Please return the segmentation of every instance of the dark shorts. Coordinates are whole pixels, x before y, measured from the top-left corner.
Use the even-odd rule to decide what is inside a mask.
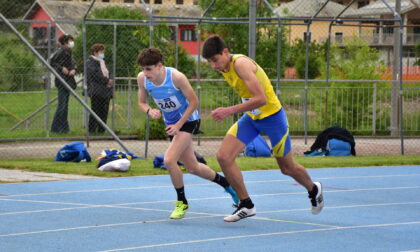
[[[201,120],[196,120],[194,121],[189,121],[185,123],[184,124],[180,129],[180,131],[181,131],[193,134],[194,135],[202,133],[199,129],[200,127]],[[169,138],[172,142],[173,137],[174,136],[169,136]]]

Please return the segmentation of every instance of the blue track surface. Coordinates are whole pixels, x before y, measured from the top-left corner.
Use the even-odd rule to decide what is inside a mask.
[[[172,209],[176,195],[168,176],[156,176],[34,183],[0,184],[0,251],[282,251],[403,251],[420,250],[420,166],[402,166],[396,167],[345,168],[308,170],[314,180],[323,183],[326,208],[318,215],[312,215],[305,190],[289,177],[283,175],[277,170],[247,172],[243,173],[250,194],[257,208],[257,216],[234,223],[223,223],[223,217],[233,211],[231,199],[221,188],[215,184],[191,175],[185,175],[185,186],[190,208],[184,219],[171,221],[168,217]]]

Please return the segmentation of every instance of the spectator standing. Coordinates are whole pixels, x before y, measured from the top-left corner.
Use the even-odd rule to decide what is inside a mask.
[[[94,44],[91,48],[91,54],[86,62],[87,70],[86,77],[87,75],[87,82],[88,94],[91,99],[91,107],[93,111],[97,114],[104,123],[108,122],[107,121],[110,100],[113,96],[113,82],[104,60],[105,56],[105,46],[102,44]],[[94,115],[89,115],[89,132],[94,133],[98,132],[101,133],[105,131],[105,130],[93,116]]]
[[[59,40],[60,46],[51,59],[51,65],[62,78],[69,84],[71,88],[75,89],[77,85],[75,79],[76,70],[76,65],[75,61],[72,56],[72,49],[74,46],[74,40],[72,36],[65,34],[60,37]],[[55,85],[57,89],[58,93],[58,103],[56,111],[52,122],[51,131],[57,133],[65,133],[69,132],[68,113],[68,106],[69,96],[70,92],[58,78],[55,78]]]

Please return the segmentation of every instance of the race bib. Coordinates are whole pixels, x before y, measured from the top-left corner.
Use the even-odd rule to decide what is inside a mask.
[[[176,96],[172,96],[167,98],[161,99],[154,99],[157,105],[161,110],[166,112],[170,112],[174,111],[178,109],[182,106]]]
[[[247,111],[253,115],[258,115],[262,113],[259,109],[254,109],[250,111]],[[252,98],[241,98],[243,103],[251,99]]]

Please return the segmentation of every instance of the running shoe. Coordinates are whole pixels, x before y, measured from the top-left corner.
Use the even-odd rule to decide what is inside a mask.
[[[230,184],[228,187],[225,187],[225,192],[230,194],[230,195],[232,198],[234,202],[234,206],[237,207],[238,207],[239,201],[239,199],[236,192],[235,191]]]
[[[188,204],[185,204],[181,201],[177,201],[172,204],[175,204],[175,208],[171,214],[170,217],[172,219],[179,219],[183,218],[187,211],[189,207]]]
[[[239,205],[237,209],[230,215],[224,218],[224,221],[227,222],[235,222],[240,220],[244,218],[250,217],[256,215],[256,207],[254,206],[251,208],[250,209]]]
[[[322,184],[319,182],[314,182],[315,185],[317,189],[315,192],[309,193],[309,196],[308,196],[311,202],[312,206],[312,214],[319,214],[322,210],[324,206],[323,194],[322,189]]]

